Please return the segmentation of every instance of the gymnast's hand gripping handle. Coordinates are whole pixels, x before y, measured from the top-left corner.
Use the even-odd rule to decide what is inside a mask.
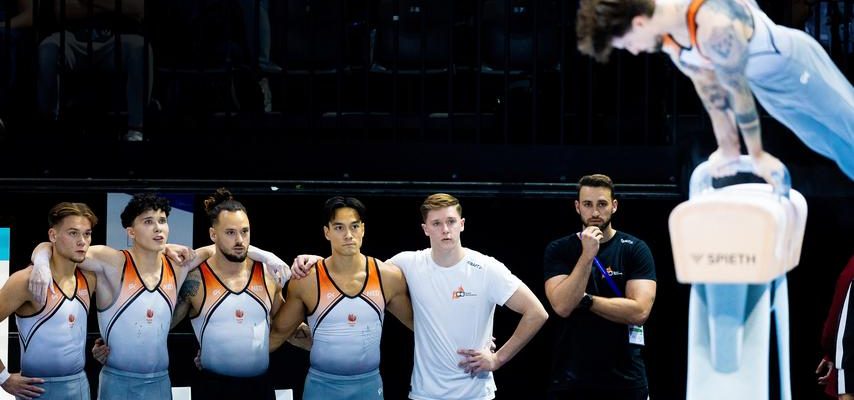
[[[692,198],[705,192],[713,189],[712,184],[712,164],[708,161],[704,161],[695,168],[690,178],[689,191],[689,197]],[[787,168],[783,166],[780,172],[774,174],[774,182],[771,183],[775,193],[783,197],[789,197],[789,192],[791,188],[791,179]],[[737,172],[751,173],[756,174],[751,156],[741,155],[737,161],[734,161],[734,166]]]

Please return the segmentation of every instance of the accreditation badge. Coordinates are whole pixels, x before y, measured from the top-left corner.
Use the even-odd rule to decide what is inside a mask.
[[[628,334],[629,343],[641,346],[645,346],[644,335],[644,330],[643,326],[629,325],[628,330],[629,336]]]

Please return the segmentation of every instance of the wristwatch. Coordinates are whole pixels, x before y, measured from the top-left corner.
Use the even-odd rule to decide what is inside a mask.
[[[589,294],[585,293],[581,299],[578,308],[579,308],[583,310],[590,310],[593,304],[593,297]]]

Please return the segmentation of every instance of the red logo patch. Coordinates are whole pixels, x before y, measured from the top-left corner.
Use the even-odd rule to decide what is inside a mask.
[[[153,321],[154,314],[154,310],[150,309],[149,308],[146,312],[146,320],[150,325]]]
[[[351,325],[355,325],[357,320],[357,316],[354,314],[349,314],[347,318],[348,320],[348,324]]]
[[[71,327],[75,324],[76,318],[74,314],[69,314],[67,320],[70,328]]]
[[[244,319],[244,311],[240,309],[236,309],[235,312],[235,317],[238,323],[242,323]]]
[[[477,296],[478,295],[472,292],[468,292],[461,286],[460,285],[457,289],[452,292],[452,300],[457,300],[462,298],[465,297]]]

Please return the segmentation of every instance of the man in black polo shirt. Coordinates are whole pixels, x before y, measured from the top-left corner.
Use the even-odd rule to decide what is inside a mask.
[[[650,314],[656,293],[655,268],[651,252],[645,243],[632,235],[616,231],[610,223],[619,203],[614,198],[612,181],[608,176],[598,174],[585,176],[580,180],[578,196],[575,206],[583,224],[583,231],[553,241],[546,247],[544,257],[545,292],[551,305],[559,318],[555,344],[550,399],[617,400],[645,400],[649,396],[644,364],[640,352],[644,339],[642,326]]]

